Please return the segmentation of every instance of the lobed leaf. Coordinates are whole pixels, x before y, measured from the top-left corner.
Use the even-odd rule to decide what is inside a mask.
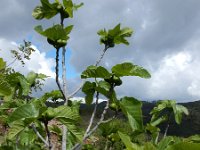
[[[138,76],[142,78],[150,78],[151,76],[147,70],[142,67],[135,65],[131,64],[133,63],[126,62],[125,63],[119,64],[116,65],[112,67],[112,71],[115,75],[119,77],[128,76]]]
[[[15,121],[18,120],[23,120],[27,118],[37,118],[39,115],[39,108],[35,105],[32,103],[28,104],[26,104],[19,107],[10,115],[9,120],[10,123]]]
[[[103,68],[105,67],[99,66],[99,67],[91,65],[92,66],[87,67],[87,68],[86,70],[82,72],[81,77],[82,79],[89,78],[105,78],[110,76],[111,74],[106,70],[108,69]]]

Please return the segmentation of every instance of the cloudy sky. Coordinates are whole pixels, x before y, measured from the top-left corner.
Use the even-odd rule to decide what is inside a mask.
[[[79,78],[80,72],[84,70],[87,66],[93,64],[100,54],[103,46],[99,44],[99,38],[96,33],[100,29],[106,28],[109,29],[121,22],[122,28],[127,26],[134,29],[134,35],[129,40],[131,46],[120,45],[113,49],[109,49],[101,64],[110,69],[114,64],[129,61],[146,68],[151,73],[152,78],[147,80],[134,77],[129,77],[123,78],[123,85],[117,89],[119,97],[126,96],[133,96],[139,99],[145,100],[174,99],[180,102],[200,100],[200,6],[200,0],[105,0],[77,0],[73,2],[84,2],[84,6],[76,12],[73,19],[66,21],[65,24],[74,24],[74,29],[71,34],[68,46],[69,51],[67,56],[69,65],[68,66],[70,72],[68,76],[69,90],[72,91],[82,82]],[[58,17],[51,20],[35,21],[31,15],[33,8],[41,2],[38,0],[1,0],[0,9],[1,10],[0,17],[0,57],[4,57],[8,62],[12,60],[9,50],[14,48],[25,39],[31,41],[37,50],[25,67],[20,67],[20,64],[14,64],[15,69],[20,71],[25,74],[29,71],[33,70],[41,73],[45,73],[51,77],[46,82],[45,91],[55,89],[56,85],[53,79],[55,76],[54,71],[55,61],[53,57],[55,52],[52,47],[47,44],[45,39],[33,31],[34,26],[41,24],[46,28],[58,22]]]

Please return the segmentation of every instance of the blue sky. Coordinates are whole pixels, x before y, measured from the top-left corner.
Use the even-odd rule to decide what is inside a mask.
[[[80,75],[81,74],[76,72],[74,67],[73,66],[70,61],[71,57],[72,51],[68,46],[67,48],[66,53],[65,57],[66,55],[66,61],[67,75],[67,79],[75,78],[76,77]],[[55,58],[55,51],[56,53],[55,49],[50,49],[52,50],[48,50],[46,54],[46,57],[49,58]],[[59,70],[59,74],[62,75],[62,67],[60,63],[59,67],[60,65]],[[61,50],[59,56],[61,57],[58,59],[62,60],[61,55],[62,57],[62,52]]]

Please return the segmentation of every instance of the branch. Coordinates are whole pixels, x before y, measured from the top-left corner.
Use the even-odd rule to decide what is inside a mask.
[[[82,82],[77,89],[68,96],[67,99],[71,98],[78,93],[80,89],[81,89],[85,82],[86,81],[82,81]]]
[[[105,47],[100,57],[96,62],[95,66],[98,66],[101,61],[102,60],[104,56],[106,51],[107,51],[108,47],[105,46]]]
[[[90,135],[94,133],[99,126],[100,124],[109,122],[110,121],[116,117],[114,115],[113,117],[109,119],[104,121],[105,115],[106,114],[109,107],[109,100],[108,100],[102,114],[101,113],[101,117],[99,121],[94,128],[89,131],[86,135],[84,135],[83,141],[85,141]],[[82,145],[79,143],[75,145],[71,150],[81,150]]]
[[[66,48],[64,46],[62,49],[62,73],[63,87],[63,91],[65,98],[65,105],[68,105],[67,92],[67,87],[66,72],[66,57],[65,56],[66,52]]]
[[[8,67],[14,63],[17,59],[16,57],[12,62],[7,65],[6,67]]]
[[[95,66],[98,66],[101,61],[103,58],[105,54],[109,47],[105,46],[105,48],[104,48],[102,53],[99,59],[96,61]],[[82,87],[84,85],[85,81],[83,81],[78,88],[67,97],[67,99],[71,98],[72,97],[79,92],[79,91]]]
[[[51,150],[52,146],[50,137],[50,135],[51,137],[50,132],[48,128],[48,121],[46,121],[44,122],[45,128],[45,129],[48,139],[48,146],[49,150]]]
[[[104,123],[109,121],[113,119],[109,119],[108,121],[104,121],[105,115],[106,114],[109,107],[109,100],[108,100],[104,109],[101,115],[101,117],[99,121],[93,129],[90,129],[92,130],[88,132],[86,136],[85,135],[83,141],[85,141],[98,127],[101,123]]]
[[[96,100],[94,109],[91,117],[90,120],[88,127],[84,135],[83,139],[85,139],[85,138],[89,132],[93,123],[95,115],[96,115],[96,112],[98,104],[99,96],[99,92],[97,92],[96,96]]]
[[[63,96],[64,100],[65,101],[66,101],[65,96],[61,87],[59,80],[59,49],[60,48],[56,49],[56,65],[55,69],[56,71],[56,82],[59,89]]]
[[[41,135],[36,128],[34,124],[31,125],[31,126],[36,134],[43,142],[48,148],[49,146],[48,142],[46,142],[46,141]]]

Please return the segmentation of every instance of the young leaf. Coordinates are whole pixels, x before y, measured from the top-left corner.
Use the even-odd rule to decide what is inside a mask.
[[[114,47],[116,43],[117,44],[122,44],[129,45],[129,43],[126,39],[126,38],[131,36],[133,32],[133,30],[127,27],[122,29],[120,29],[120,24],[118,24],[118,25],[114,27],[114,28],[107,31],[105,29],[103,30],[98,31],[98,33],[96,34],[100,35],[100,44],[105,44],[106,47],[111,48],[109,47]]]
[[[136,99],[132,97],[125,97],[120,100],[120,106],[124,114],[128,117],[130,122],[129,122],[133,128],[135,130],[139,130],[139,131],[143,130],[143,126],[142,111],[141,106],[142,108],[142,103]]]
[[[163,138],[158,144],[158,148],[157,146],[158,150],[163,150],[168,148],[170,144],[171,145],[175,143],[173,142],[175,142],[173,137],[167,137]]]
[[[3,61],[3,58],[0,58],[0,70],[5,69],[6,65],[6,62]]]
[[[180,143],[169,146],[166,150],[199,150],[200,148],[200,143],[192,143],[184,142],[180,142]]]
[[[26,126],[24,124],[22,120],[18,120],[18,121],[13,122],[10,127],[8,131],[8,133],[7,138],[11,140],[15,137],[17,136],[15,135],[17,135],[24,130]]]
[[[3,96],[8,96],[12,94],[12,88],[10,84],[7,80],[5,76],[1,74],[0,75],[0,95]]]
[[[35,80],[37,77],[37,73],[36,73],[32,71],[30,72],[29,72],[26,78],[30,85],[32,85],[35,81]]]
[[[39,6],[35,7],[34,11],[33,9],[32,15],[35,19],[39,20],[43,19],[45,15],[43,11],[43,7],[42,6]]]
[[[135,65],[131,64],[133,63],[126,62],[125,63],[119,64],[116,65],[112,67],[112,71],[115,75],[119,77],[128,76],[138,76],[142,78],[150,78],[151,76],[147,70],[142,67]]]
[[[133,132],[139,130],[140,130],[141,126],[141,124],[137,123],[139,122],[134,119],[136,118],[133,118],[127,111],[127,114],[128,120]]]
[[[173,109],[175,117],[175,120],[177,124],[180,124],[181,123],[183,114],[188,115],[189,115],[189,113],[186,107],[185,107],[181,105],[173,105]]]
[[[40,20],[44,18],[49,19],[55,16],[58,12],[57,7],[58,3],[49,3],[49,0],[40,0],[42,5],[43,6],[37,6],[33,11],[32,15],[35,19]]]
[[[127,150],[143,150],[143,148],[136,144],[132,142],[131,141],[130,137],[127,135],[123,133],[118,131],[118,133],[122,141],[125,145]]]
[[[89,81],[85,82],[83,86],[82,91],[86,94],[85,99],[86,104],[90,105],[93,101],[93,99],[95,91],[96,84],[94,82],[90,82]]]

